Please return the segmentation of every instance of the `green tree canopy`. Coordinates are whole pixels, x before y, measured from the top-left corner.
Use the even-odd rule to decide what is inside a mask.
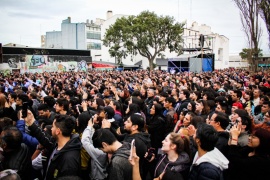
[[[153,60],[158,56],[164,56],[164,52],[167,48],[171,52],[175,52],[180,55],[182,52],[182,47],[181,45],[183,41],[182,36],[184,28],[185,23],[174,23],[174,18],[167,16],[157,16],[154,12],[145,11],[137,16],[133,16],[123,17],[116,20],[117,21],[108,28],[103,39],[103,43],[106,47],[110,47],[109,52],[111,57],[115,57],[119,59],[124,58],[129,54],[135,55],[139,53],[142,56],[148,59],[149,63],[150,70],[154,69],[153,68]]]
[[[253,58],[256,57],[261,57],[263,56],[262,51],[263,50],[259,49],[256,51],[255,49],[251,49],[245,48],[241,50],[243,51],[239,53],[240,57],[243,59],[248,59],[248,60]]]

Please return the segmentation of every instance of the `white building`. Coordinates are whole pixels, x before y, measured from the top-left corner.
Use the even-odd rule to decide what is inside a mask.
[[[85,23],[71,23],[71,18],[69,17],[61,22],[61,31],[58,31],[46,32],[46,36],[45,45],[46,48],[71,49],[90,49],[91,51],[92,60],[100,60],[101,56],[101,24],[105,21],[101,19],[96,19],[96,20],[95,24],[92,20],[90,23],[88,19]]]
[[[248,69],[249,67],[248,61],[246,59],[242,59],[239,55],[235,54],[236,55],[230,55],[229,58],[229,67],[236,68],[241,68]]]
[[[125,58],[126,59],[118,60],[113,57],[110,57],[109,51],[109,47],[102,46],[102,39],[103,39],[107,29],[113,24],[115,23],[118,18],[124,17],[128,17],[128,15],[113,15],[112,11],[107,11],[107,20],[100,19],[96,19],[96,22],[91,21],[87,20],[86,23],[71,23],[71,19],[70,17],[62,22],[61,27],[61,31],[46,32],[46,48],[56,48],[79,49],[91,49],[92,61],[99,61],[115,63],[122,62],[127,65],[141,64],[144,69],[149,66],[148,60],[140,55],[130,55]],[[211,53],[215,54],[215,69],[221,69],[229,67],[229,39],[225,36],[214,33],[211,31],[211,27],[204,24],[200,25],[195,21],[190,27],[184,29],[183,40],[184,38],[183,48],[187,50],[183,54],[199,54],[202,52],[197,50],[201,48],[199,41],[200,34],[203,34],[205,38],[204,49],[204,53]],[[181,58],[175,53],[171,53],[167,49],[164,54],[167,61],[168,61],[168,58]],[[162,67],[162,69],[166,69],[166,67]],[[191,52],[190,49],[194,49]]]
[[[211,31],[211,27],[204,24],[199,26],[197,22],[194,22],[191,27],[184,29],[183,40],[184,38],[183,48],[188,49],[194,48],[200,49],[199,40],[200,34],[203,34],[205,38],[204,48],[209,50],[203,53],[215,53],[215,69],[221,69],[229,67],[229,39],[225,36],[214,33]],[[149,66],[148,60],[140,55],[134,56],[128,56],[124,61],[123,59],[124,64],[142,64],[142,67],[145,68]],[[124,17],[128,17],[128,15],[114,15],[105,21],[101,27],[101,37],[103,38],[105,33],[109,26],[115,23],[118,18]],[[116,58],[110,57],[109,52],[109,47],[102,46],[102,61],[112,62],[116,62]],[[170,53],[168,49],[164,54],[166,58],[179,58],[176,53]],[[198,54],[202,52],[196,50],[194,51],[184,52],[184,54]],[[161,69],[168,69],[164,65]]]

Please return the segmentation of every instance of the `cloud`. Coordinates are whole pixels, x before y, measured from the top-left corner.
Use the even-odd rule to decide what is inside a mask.
[[[46,15],[38,14],[25,13],[21,12],[10,12],[9,11],[8,16],[14,17],[25,18],[40,19],[51,19],[53,18],[49,16],[45,14]]]

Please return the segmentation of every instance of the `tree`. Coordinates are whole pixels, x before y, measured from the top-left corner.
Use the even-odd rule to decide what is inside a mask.
[[[269,47],[270,49],[270,1],[268,0],[260,0],[260,8],[259,13],[261,17],[264,21],[266,25],[267,31],[268,31]]]
[[[258,57],[262,57],[263,56],[261,48],[260,50],[259,48],[257,52],[255,52],[255,49],[251,49],[245,48],[241,50],[243,51],[239,53],[239,54],[242,59],[250,59],[254,57],[256,53],[257,55],[258,53]]]
[[[262,31],[258,21],[259,10],[260,6],[259,7],[260,2],[259,1],[261,0],[234,0],[235,4],[236,4],[240,11],[241,22],[243,27],[243,30],[246,35],[247,41],[248,41],[249,49],[253,49],[255,53],[254,53],[253,57],[248,57],[251,59],[248,59],[249,63],[255,65],[254,68],[255,72],[257,69],[256,60],[257,60],[259,49],[259,43],[262,33]]]
[[[132,16],[124,17],[117,19],[115,23],[108,28],[103,39],[103,43],[106,47],[110,47],[109,52],[111,57],[121,58],[125,58],[128,54],[133,55],[139,54],[144,57],[148,59],[149,63],[150,70],[154,69],[153,68],[153,63],[154,59],[158,56],[164,57],[164,52],[167,48],[171,52],[175,52],[180,55],[182,52],[182,48],[181,43],[183,42],[182,35],[184,28],[184,23],[174,23],[174,18],[167,16],[157,16],[154,12],[145,11],[137,16]]]

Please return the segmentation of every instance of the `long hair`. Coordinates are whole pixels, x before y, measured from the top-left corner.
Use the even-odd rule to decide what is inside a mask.
[[[189,137],[187,136],[176,133],[172,133],[174,132],[170,133],[170,139],[172,143],[176,145],[176,150],[177,154],[179,154],[183,152],[186,152],[189,156],[190,158],[190,152],[191,154],[189,142]]]

